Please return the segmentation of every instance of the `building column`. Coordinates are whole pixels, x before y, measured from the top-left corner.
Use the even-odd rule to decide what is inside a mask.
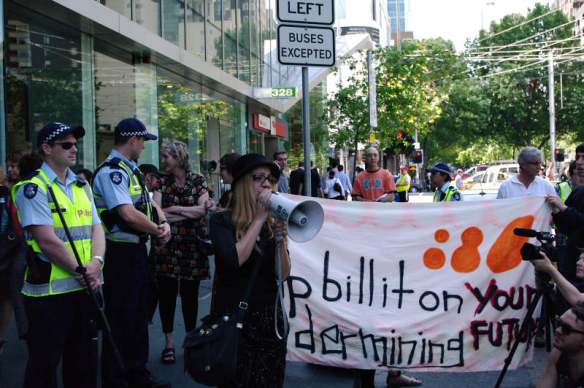
[[[82,161],[83,167],[93,171],[96,167],[96,127],[95,92],[93,42],[93,37],[87,34],[82,32],[81,37],[82,79],[82,122],[86,132],[82,142]]]
[[[235,139],[236,145],[236,149],[241,155],[245,155],[248,151],[247,149],[248,141],[248,131],[247,126],[246,113],[247,107],[245,103],[239,103],[239,109],[238,116],[239,127],[236,133]]]
[[[136,112],[136,118],[142,121],[150,132],[158,136],[158,106],[157,85],[156,68],[154,64],[140,63],[135,65],[135,80]],[[149,163],[159,167],[159,140],[154,141],[149,141],[145,143],[145,149],[141,156],[139,163]]]

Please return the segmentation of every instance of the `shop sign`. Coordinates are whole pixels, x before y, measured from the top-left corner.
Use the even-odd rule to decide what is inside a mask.
[[[252,118],[253,128],[259,131],[269,133],[271,132],[271,121],[270,117],[257,113],[253,113]]]

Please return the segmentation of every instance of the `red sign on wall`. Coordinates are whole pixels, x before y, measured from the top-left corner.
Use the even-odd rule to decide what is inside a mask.
[[[263,132],[270,133],[271,129],[271,122],[270,117],[257,113],[253,113],[252,116],[252,120],[253,128],[259,131]]]

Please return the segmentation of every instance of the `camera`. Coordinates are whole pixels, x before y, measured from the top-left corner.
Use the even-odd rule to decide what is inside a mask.
[[[541,259],[541,252],[544,252],[552,262],[557,261],[556,256],[556,251],[553,245],[555,238],[555,236],[547,232],[539,232],[532,229],[517,228],[513,230],[515,235],[525,237],[534,237],[542,244],[538,246],[527,242],[522,247],[520,251],[523,260],[529,261]]]

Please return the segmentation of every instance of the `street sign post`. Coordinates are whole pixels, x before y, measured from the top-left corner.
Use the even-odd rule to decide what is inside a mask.
[[[304,160],[304,167],[305,173],[304,186],[306,195],[311,196],[310,128],[309,121],[309,81],[308,66],[319,66],[330,67],[335,65],[335,31],[330,27],[334,22],[334,0],[277,0],[277,17],[280,22],[289,24],[280,24],[277,31],[278,51],[278,61],[284,65],[302,65],[302,77]]]
[[[335,34],[333,29],[329,27],[325,27],[286,25],[280,25],[278,28],[278,59],[281,64],[290,65],[315,66],[323,66],[327,67],[334,66],[335,62]]]
[[[277,17],[279,21],[284,22],[308,24],[333,25],[334,21],[334,0],[277,0]]]

